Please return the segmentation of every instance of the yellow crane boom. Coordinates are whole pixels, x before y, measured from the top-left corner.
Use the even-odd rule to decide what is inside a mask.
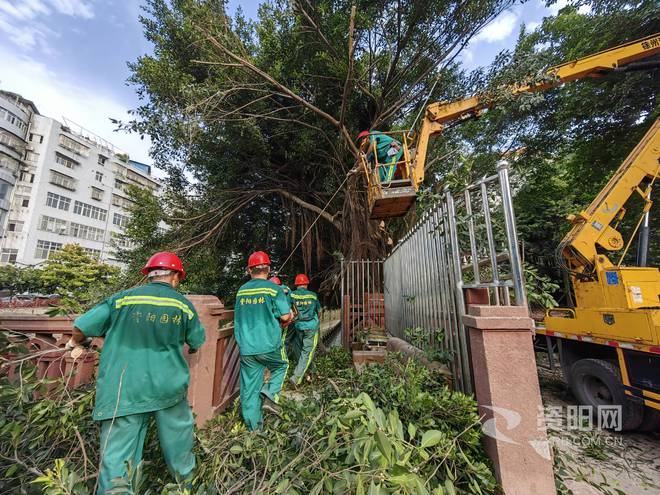
[[[549,69],[547,73],[549,77],[547,82],[536,84],[523,84],[510,87],[511,94],[516,94],[540,91],[555,87],[567,82],[587,77],[600,77],[612,71],[619,70],[635,61],[653,56],[660,53],[660,32],[651,36],[596,53]],[[479,96],[473,96],[462,100],[451,102],[439,102],[430,104],[426,109],[417,141],[411,174],[418,188],[424,179],[426,159],[430,137],[441,132],[444,128],[446,123],[477,115],[494,104],[483,97]]]
[[[638,193],[645,202],[643,213],[649,212],[652,202],[647,198],[655,180],[660,177],[660,120],[656,120],[644,137],[629,155],[599,194],[585,210],[576,215],[570,215],[568,218],[574,225],[561,242],[560,248],[569,270],[581,273],[593,270],[598,257],[598,262],[606,267],[614,266],[610,260],[597,254],[597,246],[609,251],[621,250],[625,245],[621,233],[614,227],[610,225],[616,219],[620,220],[625,212],[624,205],[634,193]],[[648,184],[642,189],[644,180],[648,180]]]

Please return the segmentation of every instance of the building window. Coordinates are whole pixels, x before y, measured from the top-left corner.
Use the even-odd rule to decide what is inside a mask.
[[[133,249],[134,244],[131,240],[124,235],[116,232],[112,232],[111,235],[113,243],[116,247],[127,249]]]
[[[2,180],[0,180],[0,200],[4,200],[8,197],[11,190],[11,186],[9,182]]]
[[[99,259],[101,255],[101,251],[96,249],[88,248],[83,247],[83,250],[90,256],[95,259]]]
[[[2,251],[0,254],[0,262],[7,263],[15,263],[17,259],[18,251],[17,249],[13,249],[5,248],[6,249],[2,249]]]
[[[122,228],[123,228],[127,225],[129,218],[128,216],[122,215],[118,213],[114,213],[113,218],[113,224]]]
[[[50,183],[69,190],[75,191],[76,187],[76,180],[73,178],[64,174],[51,170]]]
[[[36,249],[35,254],[35,258],[40,259],[45,259],[49,258],[52,253],[59,251],[62,247],[62,243],[50,242],[51,241],[38,240]]]
[[[23,198],[21,203],[22,207],[29,207],[29,198]]]
[[[104,231],[105,230],[77,223],[71,222],[70,228],[69,235],[79,238],[93,241],[102,242],[104,238]]]
[[[100,189],[92,186],[91,191],[91,195],[92,199],[100,201],[103,199],[104,190]]]
[[[0,117],[9,122],[17,127],[22,131],[27,130],[27,123],[22,120],[21,118],[9,111],[3,108],[0,108]]]
[[[5,155],[0,155],[0,168],[3,168],[13,173],[17,172],[19,168],[20,162],[15,159]]]
[[[128,199],[123,197],[116,194],[112,194],[112,205],[117,207],[121,207],[122,208],[127,209],[133,206],[134,202]]]
[[[67,136],[61,134],[59,137],[59,144],[64,148],[77,154],[85,157],[89,157],[89,148]]]
[[[103,178],[104,174],[98,171],[95,171],[95,180],[102,183],[103,182]]]
[[[74,206],[74,213],[87,217],[98,220],[102,221],[106,221],[107,217],[107,210],[96,207],[95,206],[77,201],[75,201]]]
[[[35,178],[35,174],[29,172],[29,171],[25,170],[21,170],[19,174],[19,181],[34,183]]]
[[[6,132],[0,132],[0,143],[1,143],[18,153],[22,156],[24,152],[24,146],[23,142],[12,135]]]
[[[118,179],[115,179],[114,185],[115,189],[118,189],[122,191],[126,192],[126,191],[128,184]]]
[[[25,158],[25,160],[31,162],[35,163],[37,162],[40,154],[32,151],[26,151]]]
[[[99,153],[97,163],[102,166],[105,165],[106,161],[107,161],[107,157],[104,156],[100,154]]]
[[[47,197],[46,205],[55,208],[66,211],[69,211],[71,200],[70,198],[59,195],[54,193],[48,192]]]
[[[50,232],[62,235],[65,235],[67,231],[67,222],[64,220],[44,215],[41,218],[39,225],[39,230]]]
[[[72,159],[61,154],[57,153],[56,154],[56,163],[57,163],[67,168],[72,169],[77,165],[79,165],[79,163]]]
[[[13,232],[22,232],[24,224],[24,222],[22,221],[14,220],[10,220],[9,224],[8,225],[8,231]]]

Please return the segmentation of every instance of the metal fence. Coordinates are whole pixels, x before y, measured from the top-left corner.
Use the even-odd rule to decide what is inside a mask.
[[[466,332],[461,319],[465,312],[464,289],[472,288],[487,291],[490,304],[501,305],[526,305],[521,263],[517,248],[517,239],[508,172],[508,162],[500,161],[497,174],[483,179],[469,186],[459,194],[453,194],[446,187],[440,200],[424,213],[421,219],[399,243],[384,263],[384,290],[386,327],[389,333],[406,339],[406,329],[420,328],[426,331],[427,344],[452,355],[451,365],[456,388],[467,393],[472,393],[472,386]]]
[[[342,261],[341,268],[341,297],[342,343],[347,349],[356,338],[356,333],[365,330],[376,327],[385,328],[385,307],[383,289],[384,285],[383,270],[383,261],[360,260],[356,261]]]

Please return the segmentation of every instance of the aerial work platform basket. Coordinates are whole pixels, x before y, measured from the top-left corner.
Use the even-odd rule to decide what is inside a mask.
[[[389,135],[396,138],[402,145],[403,153],[400,160],[393,164],[379,163],[377,153],[372,153],[374,161],[368,160],[366,153],[361,153],[360,159],[363,170],[365,174],[368,194],[368,202],[371,219],[380,219],[400,217],[406,214],[415,203],[418,183],[414,168],[411,162],[411,151],[409,147],[408,130],[401,131],[383,132],[381,134]],[[397,166],[393,180],[381,182],[380,173],[381,169]]]

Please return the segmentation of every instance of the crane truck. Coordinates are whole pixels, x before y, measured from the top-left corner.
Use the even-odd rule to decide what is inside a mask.
[[[640,195],[644,205],[640,223],[648,222],[653,184],[660,176],[660,124],[657,120],[587,209],[568,218],[573,227],[561,242],[558,250],[563,267],[570,276],[574,307],[550,309],[537,329],[537,339],[545,339],[551,360],[557,347],[564,377],[580,403],[591,407],[612,406],[621,408],[620,429],[660,429],[660,270],[656,267],[622,265],[624,257],[637,231],[626,243],[617,228],[626,211],[625,204],[634,195]],[[416,193],[423,181],[430,137],[440,133],[448,123],[477,117],[494,104],[479,95],[449,103],[432,103],[426,109],[419,133],[412,140],[405,131],[401,137],[403,148],[402,161],[398,164],[401,178],[382,185],[379,180],[377,163],[373,166],[362,160],[368,188],[368,200],[372,219],[389,218],[404,215],[414,204]],[[536,84],[522,84],[509,88],[513,94],[540,91],[586,77],[602,77],[611,72],[647,68],[654,65],[640,61],[660,54],[660,33],[612,48],[551,68],[543,82]],[[612,255],[619,253],[619,260],[612,261]]]

